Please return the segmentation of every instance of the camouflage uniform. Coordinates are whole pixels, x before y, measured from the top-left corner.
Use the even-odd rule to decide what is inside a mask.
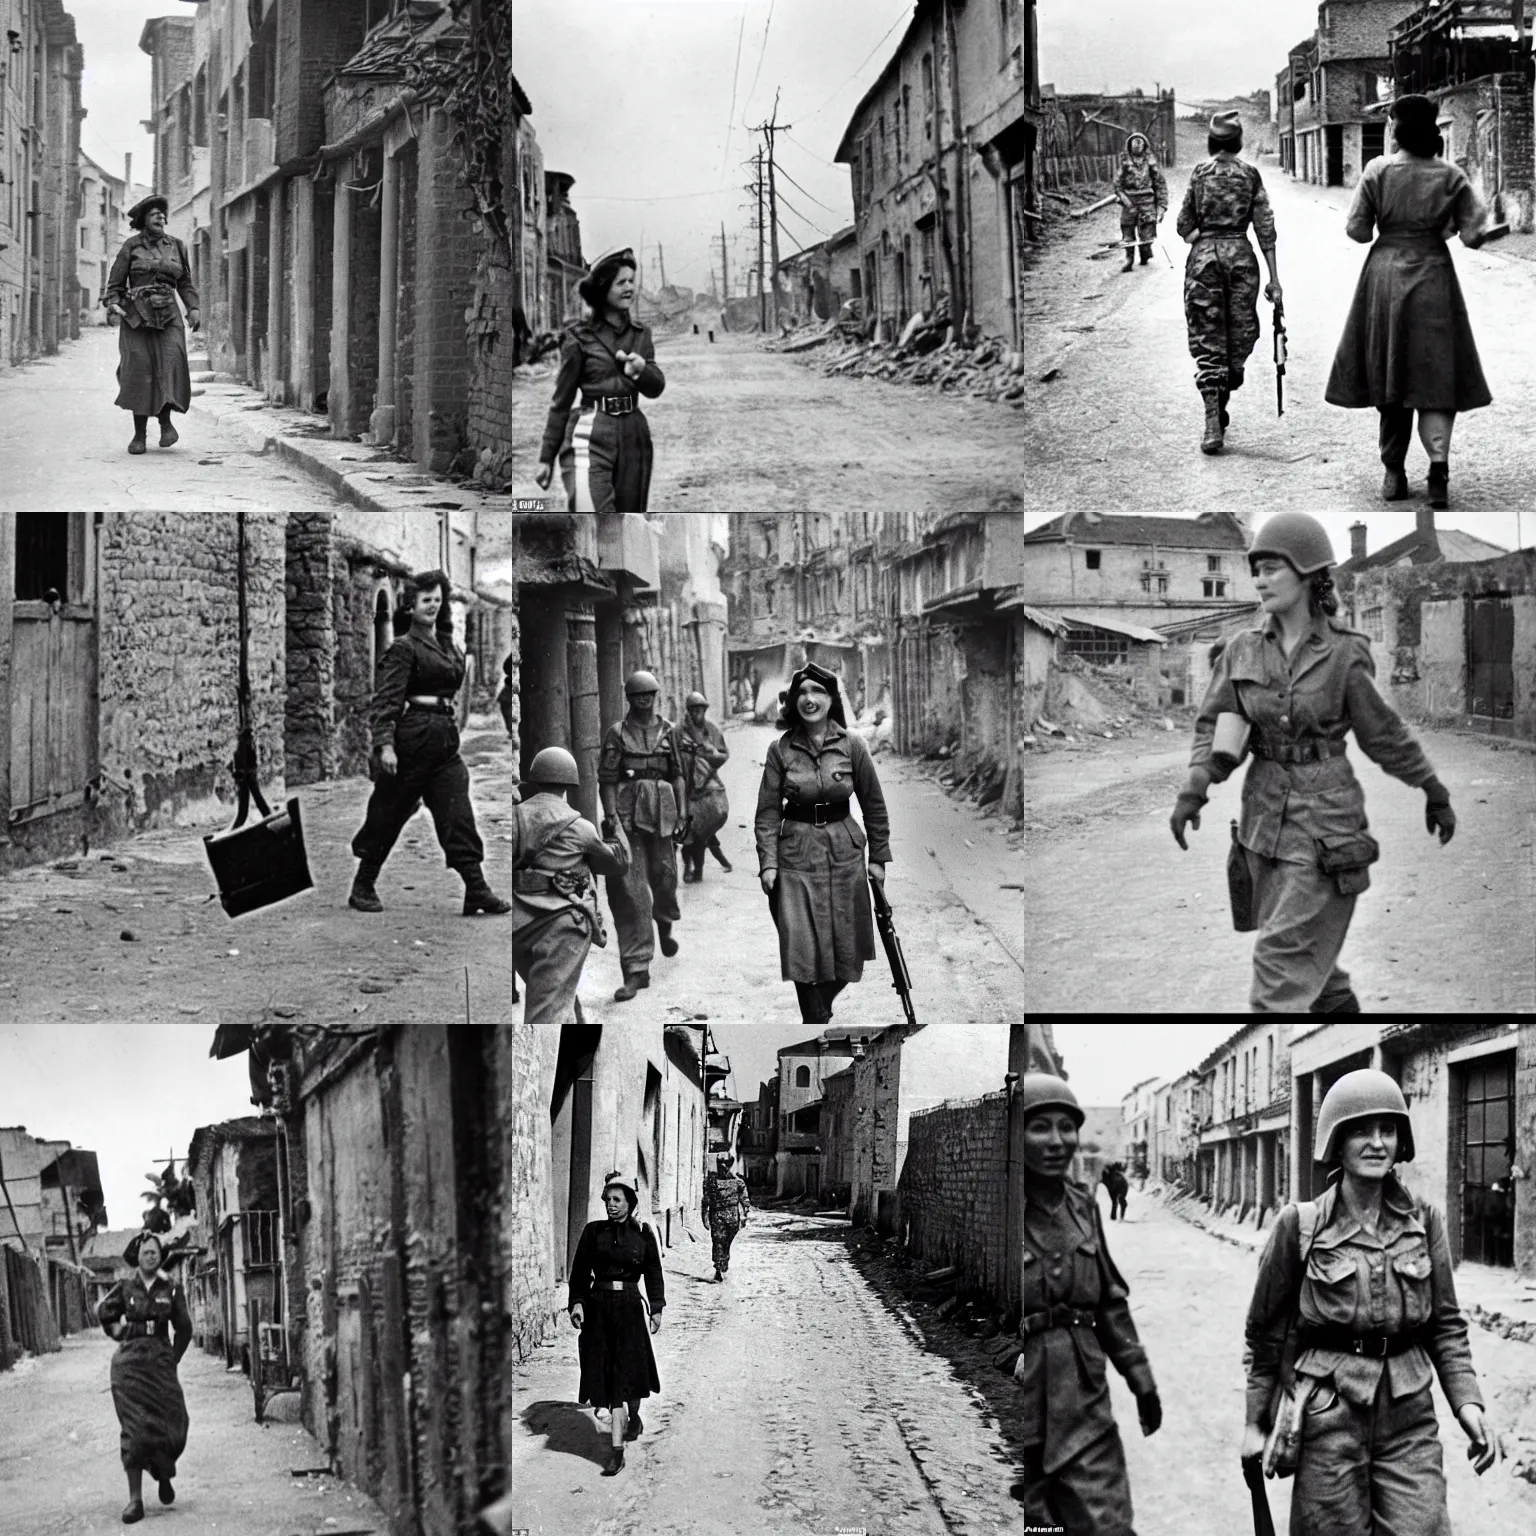
[[[722,1277],[728,1270],[731,1244],[737,1232],[746,1222],[750,1206],[746,1185],[740,1177],[727,1171],[706,1175],[704,1194],[704,1218],[711,1231],[713,1264]]]
[[[1260,336],[1257,302],[1261,287],[1259,267],[1246,233],[1251,222],[1262,252],[1273,252],[1277,240],[1273,214],[1257,168],[1243,160],[1218,156],[1195,166],[1175,225],[1181,239],[1200,231],[1187,256],[1184,291],[1189,348],[1196,362],[1196,387],[1203,393],[1235,390],[1242,385],[1244,367]]]
[[[1148,152],[1139,162],[1131,156],[1128,148],[1113,182],[1113,190],[1121,202],[1120,219],[1123,245],[1128,253],[1140,243],[1144,262],[1150,255],[1151,243],[1155,240],[1157,225],[1168,209],[1168,192],[1166,180],[1144,135],[1134,134],[1131,138],[1141,138],[1148,146]]]

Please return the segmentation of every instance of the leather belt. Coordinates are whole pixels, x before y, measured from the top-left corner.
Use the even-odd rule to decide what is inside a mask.
[[[636,403],[634,397],[629,395],[607,396],[593,397],[587,402],[602,413],[614,416],[630,414],[636,410]]]
[[[781,813],[784,820],[805,823],[820,827],[841,821],[849,815],[850,807],[848,800],[837,802],[817,802],[807,805],[788,804]]]
[[[626,768],[621,770],[626,781],[641,780],[649,780],[666,781],[670,779],[670,775],[661,769],[630,769]]]
[[[1091,1327],[1095,1320],[1094,1312],[1071,1307],[1063,1303],[1051,1306],[1042,1311],[1025,1314],[1021,1320],[1019,1331],[1021,1337],[1028,1337],[1054,1329],[1084,1326]]]
[[[1269,743],[1258,739],[1250,743],[1251,749],[1255,756],[1279,762],[1297,762],[1318,761],[1344,755],[1347,749],[1345,739],[1312,738],[1300,741]]]
[[[632,1281],[615,1281],[595,1280],[592,1285],[597,1289],[621,1292],[627,1290],[638,1292],[638,1282]]]
[[[1301,1325],[1296,1334],[1301,1348],[1321,1348],[1369,1358],[1386,1358],[1402,1354],[1413,1348],[1426,1346],[1427,1333],[1421,1330],[1411,1330],[1396,1334],[1358,1334],[1343,1326],[1314,1326]]]
[[[416,697],[409,697],[406,702],[409,709],[431,712],[453,713],[453,705],[450,699],[438,697],[425,701]]]
[[[122,1339],[130,1339],[154,1336],[158,1336],[159,1324],[151,1322],[145,1322],[125,1321],[122,1325],[123,1330]]]
[[[1210,235],[1215,236],[1246,236],[1248,226],[1235,227],[1227,226],[1202,226],[1199,231],[1200,236]]]
[[[514,870],[514,891],[519,894],[557,894],[565,897],[585,898],[589,885],[589,875],[584,871],[563,871],[555,872],[531,869]]]

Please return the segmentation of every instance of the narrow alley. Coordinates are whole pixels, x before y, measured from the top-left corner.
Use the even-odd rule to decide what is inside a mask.
[[[199,1350],[191,1350],[178,1367],[191,1423],[187,1449],[178,1465],[176,1504],[164,1510],[151,1495],[146,1508],[146,1528],[216,1533],[221,1536],[364,1536],[387,1528],[374,1501],[326,1471],[324,1453],[299,1423],[296,1397],[276,1398],[267,1410],[267,1423],[256,1425],[248,1378]],[[98,1330],[66,1338],[61,1352],[31,1358],[0,1378],[0,1530],[27,1536],[105,1536],[120,1529],[126,1486],[119,1460],[119,1428],[110,1393],[109,1372],[115,1345]]]

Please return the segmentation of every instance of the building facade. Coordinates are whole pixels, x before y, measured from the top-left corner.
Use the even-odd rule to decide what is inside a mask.
[[[815,1037],[778,1050],[778,1117],[773,1176],[775,1197],[817,1196],[822,1193],[822,1140],[825,1079],[841,1070],[863,1051],[867,1031],[834,1026]]]
[[[122,244],[130,233],[126,210],[151,192],[151,188],[135,185],[127,178],[131,173],[131,156],[126,156],[125,175],[119,178],[100,166],[82,151],[79,161],[79,217],[76,254],[77,303],[80,326],[107,325],[104,294],[111,267]]]
[[[1198,1192],[1209,1195],[1214,1211],[1234,1209],[1241,1220],[1254,1219],[1259,1225],[1290,1198],[1291,1083],[1290,1050],[1292,1025],[1254,1024],[1239,1029],[1200,1064],[1195,1073],[1200,1082],[1198,1104],[1189,1090],[1199,1129],[1197,1180]]]
[[[1149,1155],[1150,1175],[1168,1185],[1181,1185],[1188,1191],[1196,1190],[1199,1137],[1200,1073],[1191,1070],[1177,1078],[1158,1084],[1154,1092]]]
[[[11,367],[34,357],[57,354],[61,341],[79,336],[80,120],[84,117],[80,93],[84,59],[72,16],[60,0],[33,0],[27,5],[6,5],[6,45],[0,53],[0,284],[0,367]]]

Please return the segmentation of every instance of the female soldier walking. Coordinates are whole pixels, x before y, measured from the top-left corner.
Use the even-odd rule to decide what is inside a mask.
[[[593,318],[570,326],[563,339],[560,366],[542,445],[536,481],[542,489],[551,485],[557,453],[567,473],[568,509],[573,512],[646,512],[654,454],[647,419],[638,407],[638,395],[653,398],[662,394],[666,380],[654,360],[654,344],[649,329],[630,318],[636,290],[636,265],[633,250],[625,248],[600,256],[578,289]]]
[[[775,726],[785,733],[768,747],[754,823],[761,879],[779,933],[782,977],[795,983],[804,1022],[829,1022],[834,998],[850,982],[860,981],[864,962],[875,957],[873,918],[864,867],[864,849],[868,847],[868,878],[882,885],[890,857],[888,816],[873,761],[863,739],[847,730],[837,675],[811,663],[794,673]],[[848,813],[855,793],[868,826],[868,835]]]
[[[1072,1536],[1132,1536],[1133,1512],[1123,1447],[1111,1408],[1105,1358],[1112,1361],[1136,1397],[1143,1436],[1155,1434],[1162,1419],[1161,1401],[1127,1304],[1128,1289],[1109,1255],[1094,1192],[1066,1177],[1085,1115],[1068,1083],[1050,1074],[1026,1073],[1020,1085],[1024,1121],[1025,1225],[1023,1237],[1022,1348],[1012,1373],[1023,1393],[1024,1478],[1014,1491],[1024,1504],[1026,1525],[1044,1529],[1061,1526]]]
[[[1338,960],[1358,895],[1369,886],[1368,866],[1379,858],[1379,845],[1368,835],[1363,794],[1345,754],[1345,734],[1353,729],[1359,747],[1389,774],[1425,791],[1427,829],[1448,844],[1457,825],[1448,794],[1410,730],[1376,688],[1369,641],[1334,618],[1339,606],[1328,569],[1336,563],[1325,528],[1304,513],[1281,513],[1264,525],[1247,555],[1265,615],[1263,626],[1236,636],[1222,653],[1197,719],[1189,779],[1170,821],[1181,849],[1187,825],[1198,829],[1209,786],[1230,776],[1243,752],[1212,751],[1220,717],[1234,715],[1233,727],[1252,726],[1248,742],[1255,759],[1244,784],[1240,841],[1253,893],[1253,923],[1258,929],[1250,1002],[1254,1012],[1359,1013],[1360,1005]]]
[[[1327,402],[1349,408],[1375,406],[1380,414],[1380,456],[1385,468],[1382,497],[1392,502],[1409,496],[1404,466],[1417,409],[1420,438],[1429,457],[1428,490],[1431,507],[1448,506],[1448,453],[1456,412],[1486,406],[1491,400],[1446,239],[1448,229],[1458,229],[1463,245],[1475,249],[1483,243],[1489,214],[1463,169],[1438,158],[1445,146],[1437,127],[1438,106],[1420,94],[1396,99],[1391,106],[1396,153],[1371,161],[1362,172],[1348,216],[1345,233],[1361,244],[1378,235],[1365,262],[1325,392]]]
[[[638,1290],[643,1276],[649,1307],[649,1335],[659,1333],[665,1298],[659,1248],[653,1228],[634,1219],[639,1200],[635,1181],[614,1170],[606,1176],[603,1198],[608,1220],[586,1225],[571,1263],[568,1312],[580,1335],[580,1401],[611,1412],[611,1450],[602,1475],[613,1476],[624,1466],[624,1444],[637,1439],[643,1430],[638,1401],[661,1388],[647,1328],[647,1312]]]
[[[136,1523],[143,1518],[142,1479],[146,1470],[157,1480],[160,1503],[170,1506],[175,1499],[176,1462],[186,1447],[189,1420],[176,1369],[190,1342],[193,1327],[183,1287],[161,1269],[164,1248],[159,1236],[145,1231],[130,1241],[122,1256],[137,1272],[111,1288],[97,1306],[97,1318],[107,1335],[120,1342],[111,1363],[111,1390],[121,1430],[120,1451],[129,1486],[129,1501],[122,1513],[122,1524]]]
[[[373,741],[378,768],[364,823],[350,845],[359,862],[348,905],[364,913],[383,910],[374,884],[402,829],[425,800],[449,867],[458,871],[465,884],[463,915],[508,913],[512,906],[488,887],[482,869],[484,852],[469,798],[469,773],[460,754],[453,700],[466,676],[466,663],[449,630],[438,631],[439,616],[447,607],[452,589],[444,572],[431,570],[404,583],[402,602],[410,617],[410,631],[392,644],[381,661],[373,706]]]
[[[1318,1117],[1314,1158],[1332,1168],[1319,1200],[1286,1207],[1276,1222],[1261,1261],[1245,1329],[1246,1419],[1241,1454],[1245,1461],[1264,1456],[1269,1421],[1282,1404],[1288,1423],[1300,1423],[1299,1453],[1290,1519],[1291,1536],[1451,1536],[1430,1366],[1473,1447],[1476,1472],[1483,1473],[1499,1456],[1496,1439],[1486,1424],[1464,1317],[1458,1307],[1444,1222],[1439,1212],[1416,1198],[1393,1172],[1396,1164],[1413,1160],[1414,1140],[1405,1100],[1397,1084],[1383,1071],[1359,1070],[1343,1075],[1325,1095]],[[1294,1400],[1275,1399],[1279,1384]]]

